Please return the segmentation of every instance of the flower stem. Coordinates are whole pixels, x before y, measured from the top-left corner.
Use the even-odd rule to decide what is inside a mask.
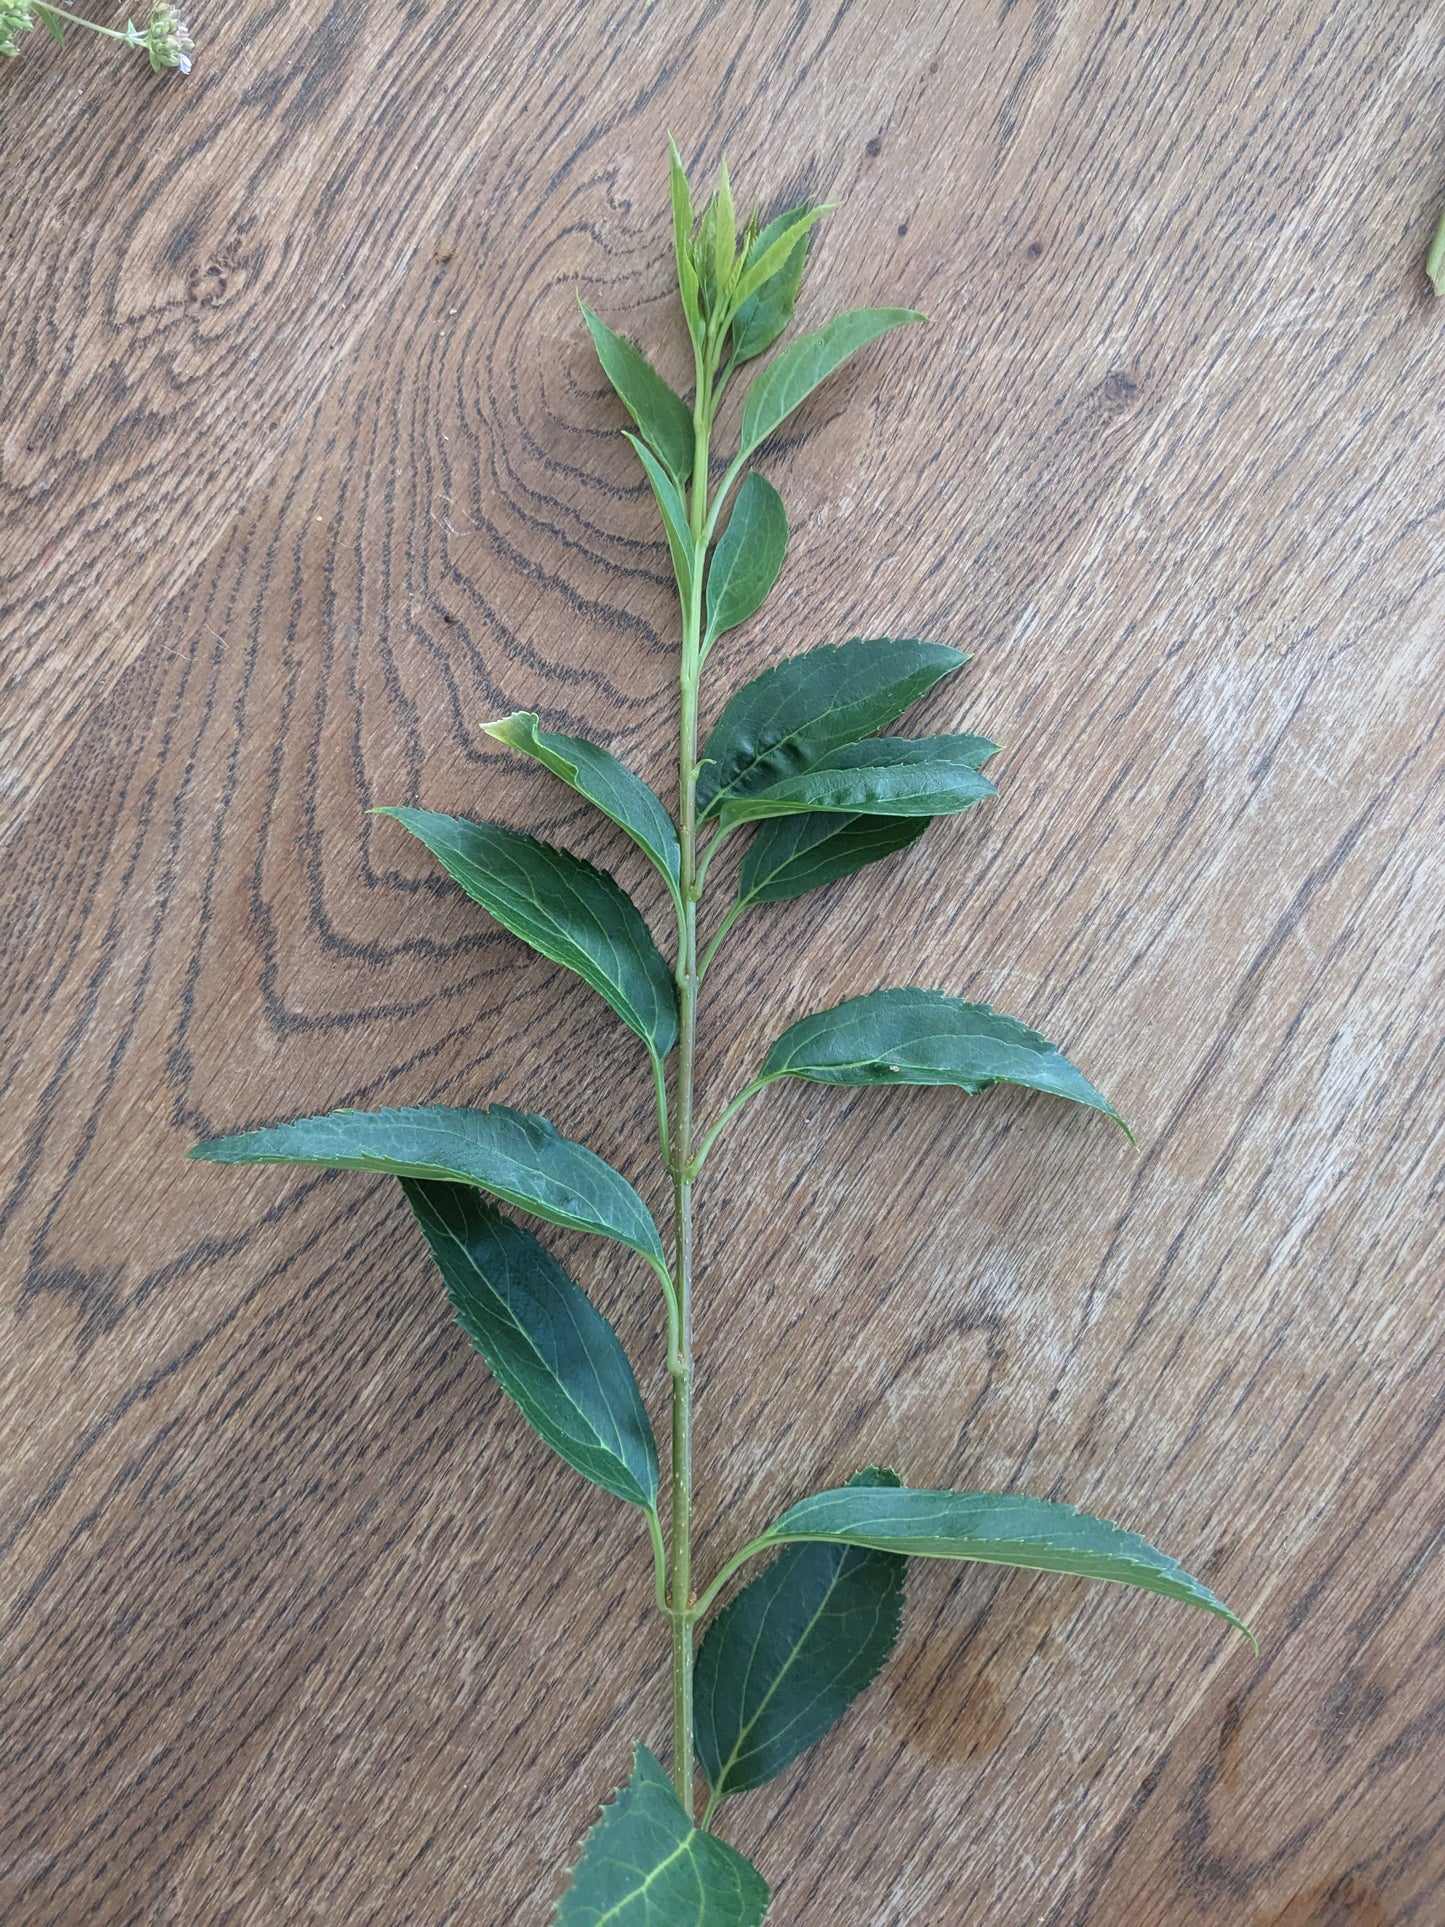
[[[81,26],[104,36],[114,38],[131,45],[139,44],[125,31],[110,28],[53,4],[51,0],[45,0],[45,10],[71,24]]]

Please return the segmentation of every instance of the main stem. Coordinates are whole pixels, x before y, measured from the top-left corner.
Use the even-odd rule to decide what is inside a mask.
[[[680,683],[679,812],[682,912],[677,973],[679,1028],[676,1100],[668,1155],[674,1194],[674,1279],[679,1311],[679,1338],[672,1385],[671,1583],[672,1673],[674,1727],[674,1780],[679,1799],[690,1818],[694,1813],[694,1623],[691,1581],[691,1425],[692,1413],[693,1105],[698,967],[696,929],[699,892],[696,813],[698,710],[703,578],[706,548],[709,441],[712,406],[712,370],[706,349],[697,356],[697,386],[694,411],[694,464],[691,493],[692,581],[685,603]]]

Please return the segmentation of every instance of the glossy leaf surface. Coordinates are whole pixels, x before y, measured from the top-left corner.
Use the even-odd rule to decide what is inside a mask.
[[[677,1037],[675,983],[640,912],[614,879],[574,855],[504,827],[411,808],[393,807],[378,813],[390,815],[421,840],[460,886],[506,929],[544,955],[581,975],[659,1058],[666,1055]]]
[[[726,528],[713,553],[707,574],[707,621],[704,643],[705,651],[718,636],[742,624],[755,612],[773,588],[785,556],[789,532],[785,508],[775,488],[756,471],[748,473],[738,494]]]
[[[854,353],[879,336],[891,330],[926,318],[915,311],[888,309],[858,309],[836,317],[818,331],[805,335],[789,346],[754,379],[743,404],[739,458],[746,459],[831,374]]]
[[[964,666],[966,655],[945,645],[909,640],[855,638],[841,645],[828,645],[782,661],[744,686],[728,702],[705,743],[696,794],[700,817],[715,815],[730,799],[757,793],[801,773],[835,750],[857,742],[895,720],[934,684]]]
[[[736,306],[731,329],[732,360],[740,364],[764,352],[779,336],[790,321],[807,264],[811,223],[802,227],[803,219],[814,211],[807,202],[775,218],[762,229],[749,253],[750,266],[784,237],[792,233],[792,246],[781,266]]]
[[[457,1319],[500,1383],[544,1441],[582,1476],[623,1500],[651,1509],[658,1490],[658,1459],[653,1433],[631,1366],[610,1323],[536,1238],[501,1214],[469,1185],[404,1179],[402,1186],[440,1269]]]
[[[761,822],[744,856],[739,877],[738,900],[743,905],[793,898],[828,884],[904,848],[924,833],[930,819],[920,817],[840,816],[829,814],[798,814]]]
[[[681,488],[690,477],[693,463],[694,433],[691,410],[653,368],[641,351],[630,341],[616,332],[578,301],[604,372],[636,423],[641,434]]]
[[[952,1085],[976,1095],[998,1083],[1009,1083],[1068,1099],[1102,1112],[1123,1125],[1112,1105],[1052,1044],[1013,1018],[933,990],[911,987],[871,992],[799,1021],[777,1038],[760,1073],[767,1080],[787,1076],[836,1085]]]
[[[786,1548],[721,1610],[708,1627],[695,1666],[697,1756],[718,1799],[762,1785],[823,1736],[881,1670],[896,1642],[902,1616],[906,1558],[869,1549],[803,1542]],[[848,1489],[899,1486],[897,1475],[871,1468],[850,1479]]]
[[[535,712],[521,712],[485,725],[486,733],[520,753],[534,759],[603,812],[635,841],[671,886],[677,886],[680,865],[678,837],[671,817],[653,790],[618,758],[585,738],[541,730]]]
[[[942,735],[920,739],[881,737],[843,746],[799,773],[765,789],[726,801],[718,816],[723,827],[801,812],[843,812],[927,818],[957,813],[995,794],[993,784],[979,773],[979,764],[994,752],[995,746],[977,737]]]
[[[222,1164],[296,1164],[474,1185],[555,1225],[611,1237],[659,1264],[664,1261],[658,1231],[645,1204],[623,1175],[585,1146],[564,1136],[546,1118],[498,1105],[485,1109],[421,1107],[372,1111],[341,1110],[203,1142],[188,1153],[194,1159]]]
[[[768,1887],[751,1863],[719,1839],[697,1828],[682,1806],[666,1774],[647,1748],[638,1746],[631,1780],[619,1791],[589,1836],[553,1919],[553,1927],[761,1927],[770,1902]]]
[[[1014,1494],[901,1489],[894,1491],[844,1487],[812,1495],[786,1511],[762,1538],[765,1544],[810,1540],[867,1547],[897,1554],[984,1562],[1114,1581],[1180,1601],[1216,1615],[1252,1639],[1242,1621],[1216,1595],[1165,1554],[1134,1533],[1067,1505]]]

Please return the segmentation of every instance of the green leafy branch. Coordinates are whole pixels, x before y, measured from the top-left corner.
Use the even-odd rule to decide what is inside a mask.
[[[754,376],[742,402],[738,447],[713,484],[713,438],[719,400],[738,371],[772,347],[790,324],[821,208],[805,203],[739,231],[726,167],[699,217],[675,146],[671,182],[676,272],[695,373],[691,402],[674,393],[637,346],[582,307],[602,368],[633,423],[627,434],[654,494],[676,580],[680,616],[678,806],[675,818],[648,784],[597,742],[545,730],[524,710],[485,727],[583,797],[642,850],[664,884],[675,927],[665,954],[641,910],[606,871],[514,829],[403,806],[386,810],[493,919],[541,955],[581,977],[644,1044],[650,1068],[672,1217],[668,1242],[628,1178],[543,1118],[505,1108],[342,1111],[206,1142],[191,1155],[218,1163],[296,1163],[390,1174],[399,1180],[465,1332],[536,1433],[586,1479],[643,1512],[654,1563],[654,1595],[671,1631],[672,1778],[647,1750],[589,1838],[556,1915],[557,1926],[757,1927],[770,1898],[760,1874],[711,1832],[723,1802],[767,1782],[825,1733],[884,1666],[899,1635],[908,1558],[975,1561],[1112,1581],[1202,1609],[1247,1634],[1233,1610],[1165,1553],[1110,1521],[1024,1494],[911,1489],[878,1467],[796,1502],[696,1588],[691,1549],[695,1192],[711,1149],[757,1095],[785,1078],[841,1086],[948,1086],[973,1096],[1007,1083],[1093,1109],[1127,1130],[1112,1103],[1053,1044],[1015,1018],[924,985],[881,988],[796,1020],[771,1044],[754,1076],[700,1125],[694,1069],[700,995],[707,969],[749,909],[823,888],[911,845],[935,818],[960,815],[996,793],[982,770],[997,751],[981,734],[887,734],[921,696],[963,670],[967,657],[945,643],[860,637],[785,658],[737,690],[701,739],[701,672],[715,644],[760,609],[783,568],[790,530],[779,492],[753,463],[793,412],[855,352],[922,317],[907,309],[856,309],[791,342]],[[661,1287],[671,1388],[671,1449],[664,1509],[658,1447],[632,1367],[612,1327],[541,1242],[492,1200],[551,1224],[615,1240],[644,1260]],[[718,849],[741,830],[749,836],[732,902],[716,916],[705,886]],[[745,1566],[769,1561],[722,1604]],[[709,1789],[699,1822],[695,1778],[699,1766]]]

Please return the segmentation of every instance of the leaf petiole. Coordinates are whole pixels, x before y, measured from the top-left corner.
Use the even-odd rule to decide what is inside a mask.
[[[691,1172],[694,1177],[700,1172],[711,1148],[724,1129],[752,1098],[774,1080],[770,1077],[758,1077],[735,1095],[703,1138],[692,1160]]]

